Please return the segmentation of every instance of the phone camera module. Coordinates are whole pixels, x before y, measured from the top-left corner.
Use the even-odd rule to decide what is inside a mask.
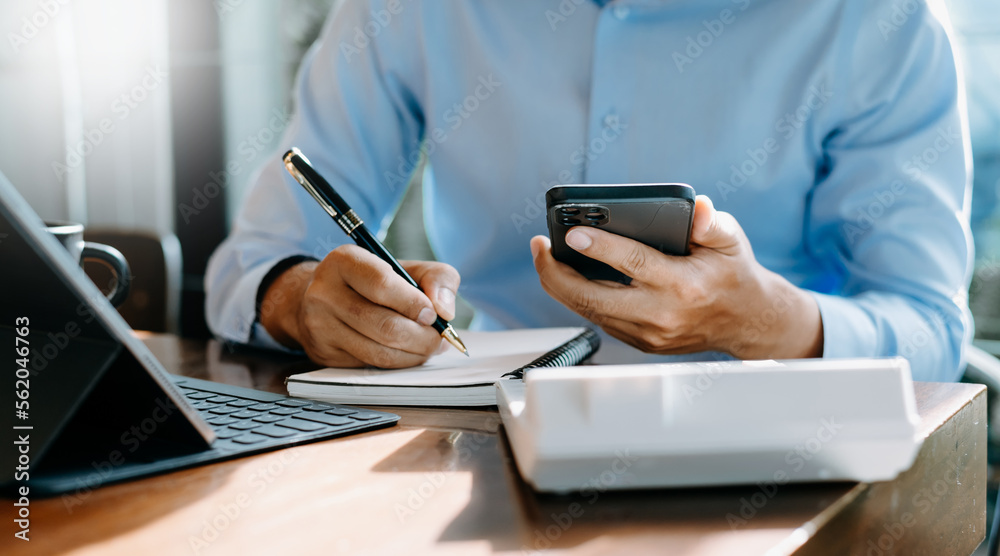
[[[608,210],[604,207],[590,207],[587,211],[585,217],[590,225],[597,226],[607,222],[608,218]]]
[[[557,209],[555,215],[561,225],[569,227],[580,225],[598,226],[607,223],[609,219],[609,212],[607,208],[602,206],[562,206]]]

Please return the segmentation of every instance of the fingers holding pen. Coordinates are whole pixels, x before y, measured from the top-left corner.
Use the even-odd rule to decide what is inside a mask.
[[[345,245],[334,250],[330,255],[345,284],[350,290],[342,295],[336,309],[347,322],[357,321],[356,329],[372,339],[400,349],[407,349],[419,353],[428,353],[426,346],[417,347],[418,344],[428,344],[430,339],[437,339],[438,333],[430,326],[439,318],[433,304],[426,294],[414,287],[403,278],[394,272],[391,266],[373,254],[357,246]]]
[[[424,326],[430,326],[437,318],[433,305],[428,297],[394,272],[390,265],[373,254],[359,247],[351,245],[344,245],[334,250],[329,256],[347,286],[365,299],[377,305],[393,310],[404,317]]]
[[[422,364],[430,354],[417,354],[380,343],[370,338],[356,329],[356,323],[349,324],[342,320],[334,318],[317,306],[307,311],[303,317],[305,322],[315,324],[306,328],[309,339],[302,344],[309,358],[320,364],[339,367],[355,367],[372,366],[382,368],[401,368]]]
[[[400,261],[400,263],[410,275],[419,285],[421,290],[429,296],[433,303],[435,311],[445,320],[449,321],[455,318],[457,292],[461,281],[458,271],[450,265],[441,262],[425,261]]]
[[[286,169],[359,246],[343,245],[330,252],[312,271],[312,279],[293,309],[285,312],[298,316],[289,324],[280,322],[271,327],[286,345],[301,344],[315,361],[315,349],[345,351],[365,363],[383,367],[412,366],[420,363],[441,346],[441,334],[431,326],[439,321],[439,313],[449,318],[454,316],[454,300],[458,285],[458,274],[453,268],[437,263],[411,263],[411,268],[421,272],[413,280],[330,185],[312,166],[299,149],[293,148],[283,158]],[[420,358],[415,361],[404,354],[413,354]],[[340,334],[330,333],[337,328]]]

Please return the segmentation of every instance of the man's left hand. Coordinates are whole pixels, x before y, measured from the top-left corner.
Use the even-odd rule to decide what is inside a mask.
[[[689,256],[669,256],[639,242],[595,228],[579,226],[567,232],[566,243],[584,255],[604,262],[633,278],[630,285],[586,279],[570,267],[553,259],[548,238],[540,235],[531,239],[532,256],[543,288],[555,299],[603,328],[607,333],[646,352],[666,354],[721,351],[742,359],[784,359],[822,356],[823,349],[822,320],[813,296],[757,263],[743,230],[732,215],[716,210],[707,196],[697,196]]]

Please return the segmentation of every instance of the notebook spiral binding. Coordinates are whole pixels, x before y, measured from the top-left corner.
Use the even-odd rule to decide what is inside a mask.
[[[600,337],[595,330],[588,328],[569,341],[520,368],[504,374],[501,378],[523,379],[525,372],[531,368],[558,367],[576,365],[588,358],[596,352],[600,346]]]

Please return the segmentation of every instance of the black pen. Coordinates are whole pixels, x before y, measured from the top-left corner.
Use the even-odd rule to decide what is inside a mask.
[[[308,160],[298,148],[294,147],[283,156],[286,169],[306,190],[334,220],[356,244],[374,254],[391,266],[395,272],[416,288],[420,290],[419,286],[385,247],[367,228],[355,212],[335,191],[325,179],[313,168]],[[446,340],[464,354],[468,356],[468,351],[450,323],[438,315],[432,326]]]

